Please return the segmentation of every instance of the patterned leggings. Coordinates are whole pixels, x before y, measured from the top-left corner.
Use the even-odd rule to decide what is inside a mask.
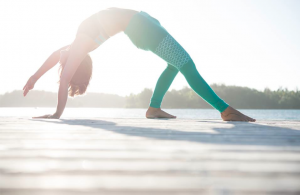
[[[124,32],[138,48],[145,50],[150,50],[168,63],[168,65],[161,75],[158,80],[153,94],[151,99],[150,106],[156,108],[160,108],[164,96],[179,71],[183,74],[188,83],[193,90],[214,108],[221,112],[223,112],[229,105],[219,98],[211,88],[201,76],[197,70],[193,61],[189,55],[179,43],[161,26],[159,21],[143,11],[133,16],[129,24]]]

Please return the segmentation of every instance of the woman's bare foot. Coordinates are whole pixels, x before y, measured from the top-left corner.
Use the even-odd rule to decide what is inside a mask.
[[[221,113],[221,118],[225,121],[242,121],[255,122],[256,120],[243,114],[230,106],[226,109],[226,110]]]
[[[146,113],[146,118],[176,118],[176,116],[174,116],[163,111],[159,108],[157,108],[149,107]]]

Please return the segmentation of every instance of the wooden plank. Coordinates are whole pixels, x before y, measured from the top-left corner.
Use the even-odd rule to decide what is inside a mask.
[[[233,122],[225,122],[218,120],[191,120],[187,119],[165,120],[130,119],[110,119],[100,118],[86,119],[34,120],[23,118],[6,117],[0,119],[0,195],[19,194],[86,194],[154,194],[254,194],[300,194],[300,121],[259,121],[255,123]]]

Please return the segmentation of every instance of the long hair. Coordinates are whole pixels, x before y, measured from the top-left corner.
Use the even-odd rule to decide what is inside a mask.
[[[69,96],[74,97],[74,96],[83,95],[86,91],[91,79],[92,75],[92,60],[89,54],[88,54],[81,63],[77,69],[71,80],[69,84],[68,92]],[[59,70],[59,74],[60,78],[62,73],[67,60],[68,54],[70,52],[66,51],[62,51],[61,54],[60,65]]]

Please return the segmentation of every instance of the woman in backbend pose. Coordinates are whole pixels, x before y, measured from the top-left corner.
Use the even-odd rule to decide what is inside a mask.
[[[57,109],[54,114],[42,116],[38,118],[60,118],[64,110],[68,96],[80,95],[86,92],[92,73],[92,62],[88,53],[95,49],[108,39],[119,32],[123,31],[138,48],[148,51],[149,50],[160,57],[167,62],[167,66],[158,80],[148,109],[146,113],[146,118],[175,118],[175,116],[168,114],[160,109],[161,103],[165,94],[179,71],[183,74],[191,88],[200,96],[221,113],[221,118],[226,121],[250,121],[254,122],[255,120],[243,114],[231,107],[215,94],[211,88],[199,74],[193,61],[189,55],[184,49],[161,25],[159,21],[143,11],[139,12],[134,10],[115,8],[110,8],[94,14],[82,22],[78,29],[75,39],[72,44],[64,47],[54,52],[28,81],[23,90],[24,97],[33,88],[36,81],[46,72],[60,62],[60,84],[58,94],[58,100]]]

